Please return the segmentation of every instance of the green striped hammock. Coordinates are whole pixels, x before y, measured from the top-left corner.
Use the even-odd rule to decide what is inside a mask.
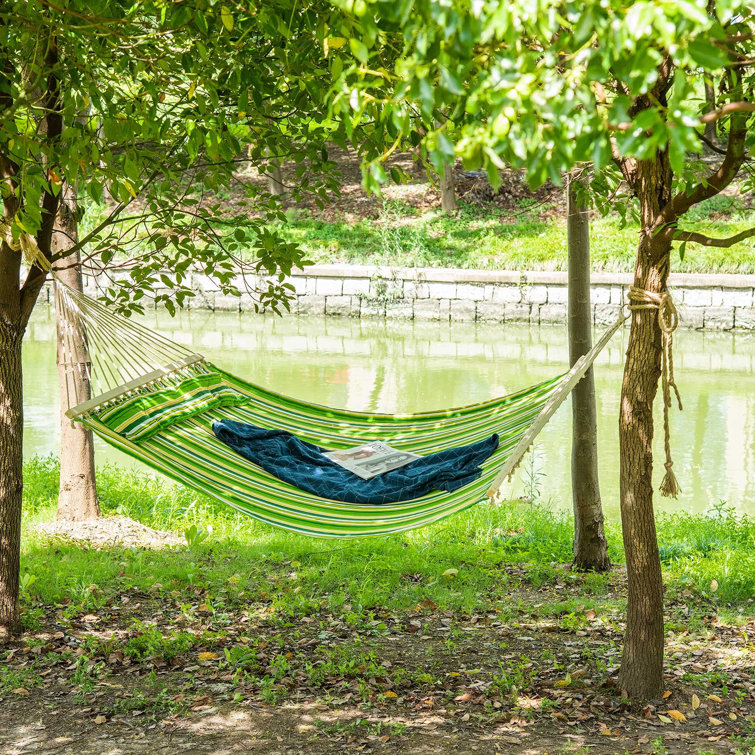
[[[56,282],[56,303],[64,326],[69,417],[86,425],[109,444],[167,476],[263,522],[308,535],[326,537],[358,537],[383,535],[416,528],[442,519],[495,496],[541,430],[621,324],[622,317],[569,372],[507,396],[460,408],[401,415],[359,413],[317,405],[287,397],[243,380],[211,364],[200,355],[108,310],[102,303]],[[345,448],[376,439],[422,455],[477,441],[498,432],[501,444],[485,464],[480,479],[452,493],[438,491],[410,501],[380,505],[350,504],[319,498],[276,478],[234,452],[214,436],[211,423],[224,418],[290,432],[307,441],[332,449]],[[88,377],[96,396],[81,395],[81,374]]]

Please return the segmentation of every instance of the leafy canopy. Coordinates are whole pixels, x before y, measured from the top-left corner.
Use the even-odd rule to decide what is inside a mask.
[[[384,137],[369,154],[368,186],[376,189],[386,176],[381,164],[397,139],[421,145],[437,168],[459,156],[468,169],[486,168],[492,184],[498,184],[498,169],[506,164],[525,169],[533,187],[549,179],[557,183],[576,163],[591,162],[599,169],[612,166],[617,157],[645,160],[664,150],[681,190],[699,181],[703,167],[687,160],[689,152],[701,152],[702,115],[710,109],[703,97],[703,81],[709,77],[715,84],[718,107],[752,98],[755,21],[748,3],[738,0],[718,0],[709,11],[707,0],[646,0],[631,3],[608,0],[566,2],[555,0],[473,0],[334,0],[347,16],[354,39],[330,54],[338,82],[332,110],[350,119],[352,128],[366,119],[381,123]],[[729,114],[717,116],[722,130],[728,130]]]
[[[268,228],[268,221],[283,218],[279,202],[262,189],[246,184],[246,202],[234,207],[217,199],[234,180],[234,172],[248,163],[266,172],[272,159],[284,159],[296,165],[296,183],[286,188],[294,198],[308,191],[323,200],[338,183],[324,143],[338,134],[338,125],[328,119],[325,96],[331,76],[324,62],[321,31],[329,14],[338,12],[323,3],[276,0],[258,6],[195,0],[189,4],[160,0],[66,0],[54,5],[41,0],[7,0],[0,8],[0,161],[2,199],[15,236],[24,231],[36,235],[42,251],[50,257],[50,215],[62,193],[75,187],[90,232],[76,245],[86,252],[85,268],[92,272],[127,270],[105,295],[127,311],[139,308],[139,299],[159,285],[170,285],[170,292],[156,297],[170,308],[190,294],[187,275],[194,269],[212,277],[230,294],[240,286],[236,273],[241,255],[255,259],[255,271],[273,276],[261,294],[262,302],[274,305],[285,293],[281,275],[302,262],[301,252]]]

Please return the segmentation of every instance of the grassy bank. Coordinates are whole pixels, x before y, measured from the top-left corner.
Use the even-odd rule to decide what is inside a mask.
[[[275,609],[291,615],[318,608],[324,600],[333,611],[345,603],[371,608],[408,609],[424,596],[450,610],[483,611],[493,602],[504,607],[506,591],[501,589],[497,568],[502,564],[531,564],[530,581],[550,581],[557,572],[555,565],[571,561],[571,520],[535,504],[483,505],[425,529],[383,538],[340,541],[313,539],[271,528],[184,488],[148,476],[108,466],[100,471],[99,486],[103,513],[127,515],[152,528],[183,533],[195,528],[200,534],[189,538],[191,545],[172,551],[157,551],[140,556],[140,568],[119,579],[120,566],[108,558],[75,546],[66,546],[66,559],[42,568],[49,546],[33,535],[33,521],[51,517],[57,493],[57,465],[50,457],[31,461],[26,470],[26,530],[24,571],[34,580],[28,594],[47,603],[70,599],[71,584],[99,584],[104,594],[126,588],[151,589],[154,582],[190,585],[197,555],[225,551],[228,557],[203,568],[203,581],[209,590],[227,590],[229,577],[236,574],[234,590],[275,594]],[[755,521],[737,518],[723,505],[703,517],[679,513],[658,518],[659,545],[671,596],[687,590],[725,611],[755,613]],[[264,572],[288,569],[292,560],[301,562],[294,589],[274,589],[280,576],[240,575],[265,563]],[[616,565],[625,561],[619,526],[614,521],[608,525],[610,556]],[[459,578],[450,582],[441,576],[447,568],[460,568]],[[416,573],[422,576],[414,582],[401,576]],[[718,583],[714,593],[709,589],[713,579]],[[605,579],[594,575],[596,585]]]
[[[112,466],[100,470],[99,482],[103,513],[129,516],[155,529],[178,531],[182,536],[174,547],[147,549],[127,543],[94,546],[40,535],[36,526],[54,515],[58,465],[50,458],[29,462],[26,471],[22,578],[24,639],[0,653],[0,748],[14,736],[28,738],[46,709],[54,704],[57,715],[43,736],[90,741],[103,752],[107,738],[139,736],[141,751],[182,744],[201,754],[257,742],[263,751],[277,750],[282,740],[290,752],[329,753],[396,746],[411,753],[431,744],[436,753],[487,750],[491,738],[517,752],[670,752],[681,737],[685,752],[719,752],[710,739],[744,755],[755,746],[751,666],[755,581],[755,522],[733,516],[723,505],[706,516],[661,516],[658,531],[666,581],[667,694],[639,713],[615,686],[625,606],[623,551],[617,525],[607,529],[614,569],[608,574],[571,573],[571,522],[535,504],[485,505],[417,532],[355,542],[312,539],[271,529],[184,489]],[[223,739],[207,730],[215,720]]]
[[[287,240],[298,242],[314,263],[342,263],[399,266],[539,270],[566,270],[566,229],[564,219],[541,206],[531,207],[526,203],[514,212],[491,206],[462,205],[456,216],[448,217],[434,209],[418,208],[400,201],[386,202],[380,217],[374,219],[348,216],[323,219],[314,214],[289,210],[289,223],[279,226]],[[622,225],[617,215],[594,219],[591,225],[591,249],[593,270],[619,272],[633,270],[639,228],[636,224]],[[673,270],[679,272],[716,272],[755,273],[755,242],[751,239],[727,249],[717,249],[688,244],[683,260],[676,254],[673,260]],[[683,227],[723,238],[753,226],[755,215],[737,197],[716,197],[691,211]]]

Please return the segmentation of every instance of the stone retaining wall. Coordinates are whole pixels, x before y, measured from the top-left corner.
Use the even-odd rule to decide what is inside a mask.
[[[546,323],[564,322],[566,318],[567,276],[565,272],[524,272],[426,268],[388,268],[353,265],[317,265],[289,277],[296,294],[291,309],[294,314],[410,319],[430,321],[458,321]],[[668,281],[679,312],[681,326],[697,329],[731,330],[736,329],[755,331],[755,275],[707,274],[673,274]],[[594,323],[600,325],[615,321],[632,279],[629,274],[598,273],[592,276],[592,302]],[[254,299],[248,294],[238,297],[222,295],[206,276],[196,275],[192,284],[198,295],[188,302],[191,308],[227,311],[254,311]]]

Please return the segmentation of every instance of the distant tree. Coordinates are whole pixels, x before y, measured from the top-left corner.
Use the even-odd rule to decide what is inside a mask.
[[[72,327],[61,316],[56,301],[56,345],[60,403],[60,476],[57,515],[58,520],[81,521],[97,518],[101,513],[97,493],[94,453],[93,433],[81,423],[72,423],[66,413],[73,405],[91,399],[91,360],[85,333]],[[65,185],[60,193],[51,251],[59,259],[55,264],[57,279],[75,291],[84,291],[79,251],[69,256],[65,253],[78,242],[78,206],[74,189]]]
[[[632,315],[620,404],[619,433],[621,454],[620,497],[628,581],[628,609],[619,684],[632,698],[654,698],[663,687],[663,589],[653,507],[653,403],[661,380],[666,420],[673,393],[668,330],[673,323],[667,284],[674,244],[682,256],[691,242],[724,248],[755,234],[755,228],[725,239],[680,228],[688,209],[718,193],[739,177],[747,190],[753,187],[752,175],[741,172],[755,139],[753,85],[755,22],[751,5],[743,0],[718,0],[712,8],[694,0],[625,2],[619,0],[478,2],[419,0],[337,0],[352,26],[350,44],[339,65],[340,82],[334,89],[332,112],[351,115],[352,127],[369,120],[382,126],[365,157],[366,186],[377,188],[388,177],[382,163],[394,143],[406,139],[426,150],[437,170],[460,156],[467,169],[485,168],[494,187],[499,185],[498,169],[507,164],[524,168],[533,188],[550,178],[555,183],[578,162],[592,162],[597,173],[592,188],[617,205],[618,177],[629,187],[628,208],[640,221],[633,290],[636,308]],[[715,121],[726,141],[716,168],[689,157],[699,152],[705,126]],[[700,75],[722,82],[713,111],[698,94]],[[662,493],[675,494],[678,488],[667,447]],[[432,128],[439,112],[448,112],[456,137],[447,126]]]
[[[607,571],[610,567],[601,501],[598,464],[597,415],[595,392],[594,372],[591,366],[572,393],[572,440],[571,461],[572,495],[574,518],[574,567],[579,570]],[[567,182],[568,310],[569,357],[572,366],[592,348],[592,327],[593,323],[590,290],[591,277],[589,215],[584,185],[580,180],[580,170],[576,168],[569,176]]]

